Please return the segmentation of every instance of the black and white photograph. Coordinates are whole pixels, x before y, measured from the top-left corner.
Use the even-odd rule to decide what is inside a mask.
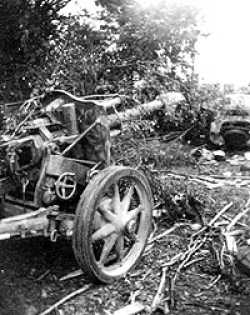
[[[0,315],[250,315],[250,27],[250,2],[245,0],[0,0]]]

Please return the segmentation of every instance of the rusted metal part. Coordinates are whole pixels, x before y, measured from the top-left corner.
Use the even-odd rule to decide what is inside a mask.
[[[13,217],[7,218],[0,220],[0,240],[7,239],[14,237],[19,237],[24,238],[38,236],[40,235],[48,237],[49,235],[49,228],[50,222],[48,218],[49,215],[57,210],[57,207],[53,207],[49,208],[43,208],[26,214],[18,215]]]
[[[236,148],[237,147],[241,147],[247,144],[250,140],[250,133],[249,135],[250,127],[250,96],[242,94],[231,94],[226,96],[222,107],[219,111],[214,121],[212,122],[210,130],[210,138],[211,142],[217,145],[225,145]]]

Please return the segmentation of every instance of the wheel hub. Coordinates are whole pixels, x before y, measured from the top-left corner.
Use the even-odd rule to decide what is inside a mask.
[[[114,231],[116,234],[120,234],[124,232],[126,228],[127,231],[132,231],[136,223],[136,222],[131,216],[124,206],[125,205],[120,204],[119,211],[118,209],[114,209],[114,206],[111,198],[104,198],[99,205],[99,209],[101,209],[101,213],[105,216],[105,212],[106,214],[110,211],[110,216],[107,221],[111,223],[114,227]]]

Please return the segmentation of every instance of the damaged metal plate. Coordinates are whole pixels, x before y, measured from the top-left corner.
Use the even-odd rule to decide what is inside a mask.
[[[212,122],[210,130],[210,138],[211,142],[215,144],[220,146],[225,144],[226,146],[236,148],[243,147],[249,144],[250,138],[250,95],[240,94],[228,94],[223,101],[222,107],[214,121]]]

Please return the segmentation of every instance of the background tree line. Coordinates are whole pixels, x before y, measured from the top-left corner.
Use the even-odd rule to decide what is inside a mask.
[[[189,98],[196,79],[193,71],[194,59],[196,54],[195,45],[201,33],[199,27],[198,11],[192,6],[172,1],[163,1],[158,5],[148,9],[141,6],[134,0],[96,0],[99,10],[94,22],[90,23],[90,17],[87,11],[83,11],[81,16],[63,16],[61,11],[70,0],[0,0],[0,101],[7,101],[24,99],[33,94],[38,94],[49,88],[62,88],[79,95],[84,95],[98,92],[98,87],[103,86],[109,91],[131,94],[135,93],[135,82],[140,82],[137,87],[142,90],[140,97],[144,99],[154,98],[159,91],[178,90],[183,92]]]

